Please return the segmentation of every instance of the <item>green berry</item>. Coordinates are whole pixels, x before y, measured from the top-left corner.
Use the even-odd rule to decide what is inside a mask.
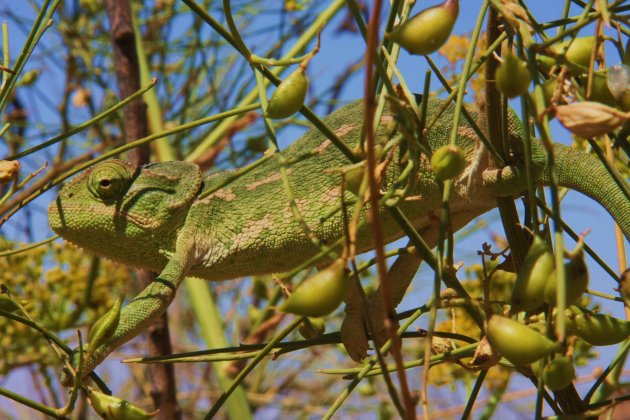
[[[505,56],[503,61],[498,67],[495,74],[496,85],[499,91],[509,98],[513,98],[526,93],[530,84],[531,80],[530,74],[527,68],[527,63],[510,53]]]
[[[454,178],[462,173],[466,166],[466,160],[464,155],[457,146],[447,145],[440,148],[434,152],[431,158],[431,166],[437,179],[443,181]]]
[[[558,391],[565,388],[571,384],[575,376],[575,369],[572,362],[569,358],[562,356],[552,359],[544,368],[542,374],[544,384],[552,391]]]

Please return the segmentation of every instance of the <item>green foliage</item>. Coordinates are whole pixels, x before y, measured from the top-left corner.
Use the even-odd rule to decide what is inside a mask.
[[[0,283],[9,290],[14,297],[28,302],[25,306],[27,313],[42,326],[52,332],[70,337],[73,342],[74,331],[92,324],[114,304],[117,294],[111,291],[124,290],[129,274],[127,267],[92,257],[73,246],[63,243],[55,243],[49,248],[41,247],[25,253],[0,258]],[[42,368],[59,366],[59,360],[40,333],[25,325],[0,316],[0,372],[5,375],[13,369],[30,364],[37,364]],[[1,250],[13,249],[14,245],[2,238]]]

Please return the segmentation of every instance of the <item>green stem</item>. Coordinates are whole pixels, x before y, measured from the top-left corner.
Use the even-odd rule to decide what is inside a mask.
[[[23,405],[34,409],[55,419],[65,419],[66,417],[58,413],[57,409],[46,406],[7,389],[0,387],[0,395],[11,399]]]
[[[51,0],[45,0],[27,38],[18,58],[15,63],[12,74],[11,72],[0,90],[0,112],[5,108],[7,100],[9,99],[16,83],[28,59],[41,37],[52,21],[50,20],[56,8],[60,4],[61,0],[56,0],[51,4]]]
[[[473,388],[470,395],[467,400],[466,406],[461,418],[466,419],[470,418],[474,404],[488,372],[488,370],[482,370],[476,380]]]
[[[213,297],[210,292],[207,281],[195,278],[185,278],[184,284],[203,337],[208,346],[213,349],[227,347],[228,343],[226,339],[224,326],[220,312]],[[226,370],[229,365],[228,361],[218,361],[213,364],[213,369],[220,387],[223,392],[233,391],[234,395],[227,404],[227,411],[230,418],[247,420],[253,417],[250,408],[244,389],[238,385],[232,388],[230,385],[231,381],[230,376]]]
[[[56,235],[36,243],[33,243],[24,247],[0,252],[0,257],[5,257],[18,254],[29,251],[38,247],[44,245],[53,241],[60,237]]]
[[[154,87],[157,83],[157,79],[153,79],[150,83],[132,95],[131,95],[105,111],[63,133],[51,139],[31,148],[8,157],[4,160],[16,160],[50,146],[66,139],[82,131],[99,121],[103,120],[145,93]]]
[[[289,325],[272,339],[244,369],[240,371],[238,375],[234,379],[228,389],[224,391],[208,413],[205,418],[209,419],[213,418],[232,393],[255,367],[261,362],[276,345],[295,329],[297,328],[304,319],[304,317],[296,317]]]

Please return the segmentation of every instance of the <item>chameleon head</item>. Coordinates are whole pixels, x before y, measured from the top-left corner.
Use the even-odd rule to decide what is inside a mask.
[[[62,188],[57,199],[49,205],[49,222],[52,229],[63,238],[94,253],[135,266],[157,270],[161,269],[169,252],[173,251],[178,230],[183,225],[190,205],[200,190],[202,179],[199,168],[194,164],[183,162],[171,162],[152,164],[140,167],[118,160],[110,160],[96,165],[79,176]]]

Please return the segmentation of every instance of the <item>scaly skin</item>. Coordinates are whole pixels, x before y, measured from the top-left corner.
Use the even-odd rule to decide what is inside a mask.
[[[189,275],[211,280],[223,280],[258,274],[285,272],[319,252],[292,215],[280,177],[277,160],[271,160],[203,199],[196,198],[230,174],[224,172],[203,180],[197,165],[183,162],[157,163],[138,168],[116,159],[98,164],[66,185],[49,208],[50,226],[61,236],[95,254],[160,273],[159,277],[123,309],[120,323],[110,339],[92,352],[82,376],[89,372],[117,347],[142,332],[152,320],[166,310],[182,280]],[[288,167],[288,176],[296,203],[310,229],[323,243],[332,243],[344,233],[344,225],[339,211],[322,223],[320,217],[340,206],[340,174],[329,170],[350,165],[347,158],[317,130],[311,130],[283,152],[285,159],[295,162]],[[460,121],[457,143],[467,158],[467,170],[455,181],[450,206],[454,231],[496,206],[496,197],[522,194],[526,188],[521,123],[511,114],[509,128],[511,153],[510,166],[500,169],[490,166],[487,154],[479,144],[473,131],[465,121]],[[597,159],[556,144],[554,148],[558,178],[561,185],[581,191],[599,201],[619,223],[626,237],[630,237],[630,204]],[[437,243],[437,230],[428,220],[441,204],[441,186],[433,175],[427,159],[422,157],[414,188],[399,206],[431,246]],[[356,147],[363,121],[363,103],[357,101],[331,114],[323,121],[352,149]],[[452,123],[452,105],[429,132],[428,139],[433,151],[448,142]],[[532,147],[533,165],[538,185],[547,183],[545,160],[539,144]],[[388,242],[403,236],[397,224],[381,209],[384,231]],[[400,174],[397,154],[388,165],[382,189],[386,190]],[[387,141],[394,120],[387,109],[375,138]],[[358,249],[367,251],[372,245],[368,227],[361,227],[358,236]],[[430,98],[428,122],[443,103]],[[350,325],[361,325],[361,314],[349,310]],[[355,360],[363,357],[363,348],[350,353]],[[348,191],[343,199],[352,200],[356,198]],[[401,300],[406,284],[398,295]],[[316,152],[304,159],[306,152]]]

